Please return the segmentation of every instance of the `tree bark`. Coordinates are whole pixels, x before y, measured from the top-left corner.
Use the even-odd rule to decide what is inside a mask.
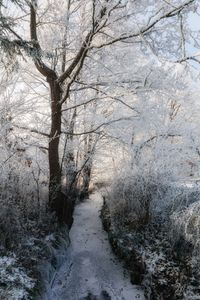
[[[88,198],[89,196],[89,188],[91,179],[92,163],[87,164],[83,170],[83,178],[82,193],[82,197],[84,198]]]
[[[89,197],[89,188],[91,179],[91,175],[93,162],[93,158],[94,152],[95,142],[93,138],[93,134],[89,134],[89,135],[85,140],[85,149],[84,158],[85,162],[86,162],[82,172],[83,181],[82,184],[82,192],[81,194],[82,198],[86,198]]]
[[[59,160],[59,145],[61,130],[61,106],[60,102],[62,93],[61,94],[61,89],[55,78],[48,78],[47,80],[49,84],[50,88],[51,96],[51,128],[49,138],[49,154],[48,158],[49,162],[49,204],[51,209],[56,212],[59,219],[62,219],[62,212],[61,189],[61,168]]]

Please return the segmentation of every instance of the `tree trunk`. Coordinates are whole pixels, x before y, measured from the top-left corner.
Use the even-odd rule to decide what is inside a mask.
[[[83,176],[82,193],[82,197],[84,198],[88,198],[89,196],[89,188],[91,179],[92,163],[87,164],[83,170]]]
[[[31,41],[33,45],[35,51],[35,55],[33,57],[35,65],[38,71],[46,78],[50,88],[51,110],[51,128],[49,138],[48,161],[49,159],[49,203],[50,209],[56,213],[59,222],[64,222],[68,224],[67,216],[70,215],[72,210],[70,204],[69,206],[67,202],[68,200],[66,196],[62,194],[61,179],[61,167],[59,159],[59,145],[61,130],[62,106],[62,91],[61,86],[66,79],[67,79],[77,66],[81,62],[85,59],[87,53],[86,48],[87,43],[90,39],[93,33],[88,34],[87,38],[67,70],[65,70],[66,58],[66,52],[64,52],[63,63],[62,67],[63,71],[62,75],[58,77],[54,69],[49,68],[42,60],[42,51],[37,35],[36,5],[35,1],[31,0],[30,3],[30,29]],[[65,101],[68,97],[70,85],[66,88],[66,92],[64,97]],[[74,75],[74,81],[81,68],[79,66]],[[70,7],[70,2],[69,0],[68,11]],[[64,45],[66,48],[66,41],[64,41]],[[71,85],[73,81],[72,79]]]
[[[93,162],[94,146],[94,142],[92,133],[91,135],[90,133],[87,139],[85,139],[85,149],[84,158],[85,162],[86,162],[82,172],[83,179],[82,188],[82,192],[81,194],[82,198],[86,198],[89,197],[89,187],[91,179],[91,174]]]
[[[61,196],[61,169],[59,159],[59,145],[61,130],[61,106],[60,102],[61,96],[61,90],[59,85],[54,78],[48,78],[48,82],[50,87],[51,95],[51,128],[49,142],[49,151],[48,155],[49,163],[49,204],[51,209],[56,212],[56,214],[59,220],[62,220],[62,209],[63,211]]]
[[[51,77],[52,78],[48,78],[48,82],[50,87],[51,97],[51,129],[49,137],[49,150],[48,154],[49,164],[49,205],[51,210],[56,213],[57,218],[60,223],[64,223],[71,227],[73,220],[72,216],[73,212],[73,204],[69,194],[65,194],[62,192],[61,171],[61,167],[59,159],[59,144],[61,132],[61,121],[62,117],[61,106],[62,91],[60,86],[56,79]]]

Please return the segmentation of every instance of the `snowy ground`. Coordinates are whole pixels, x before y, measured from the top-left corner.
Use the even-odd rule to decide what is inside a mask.
[[[59,271],[52,285],[52,295],[51,300],[69,300],[92,299],[132,300],[138,299],[140,300],[144,300],[143,292],[137,287],[131,284],[128,275],[118,260],[112,252],[107,238],[107,234],[103,231],[101,221],[99,217],[99,212],[102,205],[102,197],[98,194],[93,194],[90,200],[80,204],[76,207],[74,215],[74,223],[70,233],[71,245],[68,250],[68,258],[66,262]],[[86,297],[90,294],[97,297]]]

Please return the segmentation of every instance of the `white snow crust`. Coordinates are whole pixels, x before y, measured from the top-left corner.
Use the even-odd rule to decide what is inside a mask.
[[[70,234],[71,244],[68,250],[67,256],[67,260],[56,275],[53,283],[52,284],[52,296],[51,300],[77,300],[84,299],[90,293],[97,297],[92,299],[108,299],[99,295],[106,290],[112,300],[133,300],[137,299],[141,300],[145,299],[142,291],[139,287],[131,285],[128,273],[123,268],[122,264],[112,252],[106,233],[103,231],[101,221],[99,217],[100,210],[102,206],[102,198],[100,194],[96,193],[90,196],[92,197],[90,199],[76,206],[74,216],[74,222]]]

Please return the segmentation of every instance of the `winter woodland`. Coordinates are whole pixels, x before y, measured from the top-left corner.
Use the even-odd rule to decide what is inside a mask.
[[[72,225],[73,242],[79,236],[77,223],[84,227],[84,222],[78,221],[79,215],[75,212],[75,230],[73,226],[73,210],[82,205],[81,215],[85,211],[85,222],[90,222],[90,212],[98,218],[93,209],[102,209],[91,202],[91,207],[87,201],[91,193],[102,193],[104,200],[102,218],[112,247],[117,255],[126,260],[132,275],[131,282],[143,288],[146,299],[186,299],[200,299],[200,99],[200,4],[199,0],[0,0],[0,197],[0,299],[38,299],[44,286],[44,268],[52,275],[63,264],[58,261],[69,262],[67,250],[70,246],[69,231]],[[89,295],[84,298],[71,294],[70,298],[50,296],[54,299],[118,299],[132,300],[137,299],[137,293],[131,298],[102,291],[101,295]],[[133,248],[129,258],[134,256],[133,268],[127,256],[131,244]],[[120,241],[126,251],[121,254]],[[55,278],[54,292],[59,288]],[[81,254],[75,249],[76,256]]]

